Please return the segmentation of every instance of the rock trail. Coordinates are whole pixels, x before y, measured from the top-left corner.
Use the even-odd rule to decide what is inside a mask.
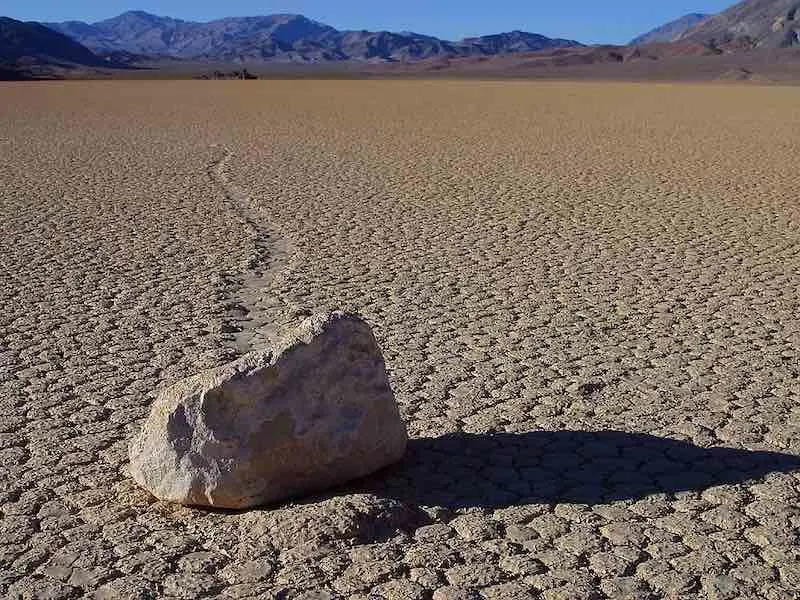
[[[230,275],[235,292],[231,292],[229,316],[234,324],[232,348],[243,354],[267,345],[298,317],[307,316],[311,312],[303,311],[273,289],[273,284],[287,267],[288,257],[293,253],[290,245],[267,216],[268,206],[262,206],[253,200],[249,192],[235,183],[229,173],[235,152],[223,146],[213,145],[212,149],[219,155],[209,166],[208,175],[234,210],[242,216],[245,224],[255,232],[255,247],[242,272]]]

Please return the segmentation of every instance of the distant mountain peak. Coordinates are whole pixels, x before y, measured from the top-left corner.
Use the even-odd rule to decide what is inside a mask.
[[[473,44],[483,48],[489,54],[507,54],[519,52],[530,52],[539,50],[583,46],[579,42],[572,40],[546,37],[540,34],[517,30],[464,39],[461,43]]]
[[[110,18],[104,21],[110,21],[117,20],[115,21],[130,20],[140,20],[155,23],[165,21],[179,21],[178,19],[174,19],[157,15],[140,10],[130,10],[132,11],[127,11],[115,17]]]
[[[134,16],[144,18],[160,18],[159,16],[142,10],[130,10],[122,13],[119,17],[130,16]]]

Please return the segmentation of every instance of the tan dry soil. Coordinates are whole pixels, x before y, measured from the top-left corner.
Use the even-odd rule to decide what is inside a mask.
[[[796,598],[800,582],[800,136],[800,89],[721,86],[449,81],[270,82],[85,82],[0,85],[0,596],[11,598],[531,598]],[[145,416],[156,388],[226,360],[272,334],[267,323],[293,323],[308,312],[331,307],[357,309],[375,327],[412,440],[406,462],[381,474],[298,504],[240,513],[205,512],[160,504],[136,488],[126,473],[127,441]]]

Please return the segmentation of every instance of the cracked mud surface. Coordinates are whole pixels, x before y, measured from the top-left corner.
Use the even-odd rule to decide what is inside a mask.
[[[0,517],[0,598],[299,598],[476,599],[523,598],[796,598],[800,580],[800,271],[799,90],[775,88],[399,81],[395,82],[115,82],[0,85]],[[334,307],[359,310],[375,328],[412,441],[405,462],[360,482],[294,504],[238,513],[200,511],[154,502],[126,474],[127,445],[159,387],[226,360],[271,336],[270,323],[293,323],[309,311]]]

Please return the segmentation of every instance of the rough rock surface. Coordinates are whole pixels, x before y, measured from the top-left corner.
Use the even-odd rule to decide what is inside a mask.
[[[159,498],[188,505],[242,508],[275,502],[364,476],[402,458],[408,438],[388,380],[382,356],[368,325],[361,318],[341,312],[309,316],[295,331],[271,348],[249,354],[234,363],[182,380],[160,393],[142,430],[130,447],[131,472],[135,480]]]

